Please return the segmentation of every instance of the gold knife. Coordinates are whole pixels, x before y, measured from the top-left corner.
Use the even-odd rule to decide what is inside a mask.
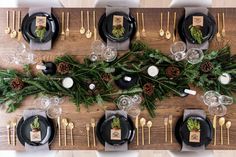
[[[216,144],[216,122],[217,118],[215,114],[213,120],[214,136],[214,147]]]
[[[139,121],[139,117],[137,115],[135,121],[136,133],[136,137],[137,143],[136,143],[138,147],[139,143],[139,126],[138,125]]]
[[[61,123],[60,125],[61,122],[60,115],[57,119],[58,128],[59,140],[59,146],[61,146]]]

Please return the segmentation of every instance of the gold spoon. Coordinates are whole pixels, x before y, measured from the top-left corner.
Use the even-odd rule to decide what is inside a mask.
[[[17,36],[17,31],[15,29],[15,11],[13,11],[13,20],[12,31],[10,35],[11,38],[16,38]]]
[[[142,145],[144,145],[144,127],[146,123],[146,119],[145,118],[141,118],[140,120],[140,124],[142,128]]]
[[[214,136],[214,147],[216,144],[216,134],[217,136],[216,131],[216,123],[217,119],[216,115],[214,115],[213,122]]]
[[[7,27],[5,29],[5,33],[8,34],[12,31],[11,30],[9,26],[9,11],[7,11]]]
[[[59,146],[61,146],[61,122],[60,115],[57,119],[58,128],[59,140]]]
[[[138,125],[139,121],[139,117],[137,115],[135,120],[136,134],[136,139],[137,143],[136,141],[137,147],[139,144],[139,123]]]
[[[61,40],[65,40],[65,33],[64,28],[64,24],[65,16],[63,11],[62,13],[62,22],[61,35]]]
[[[169,115],[168,124],[169,122],[170,128],[170,139],[171,143],[173,143],[172,132],[172,125],[173,119],[172,121],[173,116],[171,115]]]
[[[87,122],[86,126],[87,136],[87,146],[90,147],[90,126]]]
[[[81,24],[80,33],[83,34],[85,33],[85,30],[83,22],[83,11],[81,11]]]
[[[220,16],[218,12],[217,17],[218,30],[216,36],[217,37],[217,41],[220,42],[221,40],[220,27],[220,17],[218,16]]]
[[[87,11],[87,28],[88,26],[86,33],[86,38],[91,38],[92,36],[92,32],[90,30],[90,26],[89,15],[89,11]]]
[[[11,122],[9,120],[7,123],[7,127],[8,141],[9,146],[11,143],[10,134]]]
[[[66,147],[67,145],[67,130],[68,122],[66,118],[64,118],[63,117],[62,122],[64,126],[64,139],[65,143],[64,143]]]
[[[161,23],[159,33],[161,37],[164,36],[165,33],[163,29],[163,14],[162,11],[160,17],[161,15]]]
[[[175,42],[176,38],[176,12],[174,12],[174,16],[173,27],[173,42]]]
[[[18,11],[18,36],[17,40],[20,41],[22,37],[21,26],[21,11]]]
[[[69,129],[70,129],[71,139],[71,145],[74,145],[73,134],[74,125],[71,121],[68,125]]]
[[[226,123],[227,135],[227,141],[229,146],[230,142],[229,138],[230,140],[229,136],[230,138],[229,130],[231,126],[232,122],[231,124],[231,121],[227,121]]]
[[[222,30],[221,34],[222,32],[222,37],[225,37],[226,33],[225,28],[225,22],[224,13],[222,13]]]
[[[223,126],[225,123],[225,119],[226,118],[223,117],[219,118],[219,124],[221,128],[221,145],[223,145]]]
[[[13,130],[13,135],[12,142],[13,140],[13,145],[16,146],[16,129],[17,121],[15,118],[11,123]]]
[[[145,24],[144,17],[144,13],[141,13],[142,21],[142,36],[145,37],[146,37]]]
[[[148,131],[148,135],[149,139],[148,140],[148,144],[152,143],[151,142],[151,132],[152,122],[150,121],[147,122]]]
[[[66,32],[65,33],[67,38],[69,35],[69,19],[70,15],[68,11],[67,13],[67,17],[66,26]]]
[[[139,25],[139,13],[137,12],[136,14],[137,18],[136,16],[137,20],[137,26],[136,39],[139,40],[140,40],[140,36]]]
[[[168,41],[171,37],[171,34],[169,29],[169,25],[170,19],[169,20],[170,16],[170,13],[168,11],[167,18],[167,28],[165,36],[167,40],[168,38]]]
[[[91,124],[93,136],[93,143],[94,147],[96,147],[96,143],[95,130],[96,123],[94,118],[91,119]]]
[[[164,118],[164,122],[165,132],[165,142],[167,142],[167,141],[168,137],[167,139],[168,135],[167,132],[168,122],[168,118]]]

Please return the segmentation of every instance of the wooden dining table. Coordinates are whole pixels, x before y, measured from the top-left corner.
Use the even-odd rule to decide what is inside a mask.
[[[146,110],[142,111],[139,117],[144,117],[148,120],[152,120],[153,124],[151,131],[151,144],[148,144],[148,128],[145,126],[145,145],[136,146],[136,138],[129,145],[129,150],[180,150],[181,146],[177,142],[174,137],[174,129],[173,132],[173,143],[165,142],[164,122],[164,118],[173,115],[173,128],[176,122],[183,114],[184,109],[193,108],[203,109],[206,113],[208,118],[212,121],[213,117],[208,113],[208,108],[203,102],[201,96],[203,95],[203,91],[198,88],[191,86],[191,89],[196,90],[197,94],[194,96],[190,95],[184,98],[175,96],[166,98],[162,101],[157,101],[156,103],[157,109],[155,118],[151,118]],[[64,55],[66,54],[75,56],[79,61],[86,57],[91,53],[91,43],[94,41],[93,38],[88,39],[83,35],[80,34],[79,30],[81,26],[80,19],[80,12],[81,10],[90,12],[90,29],[93,30],[92,11],[96,11],[96,23],[98,23],[99,19],[105,12],[105,8],[53,8],[52,13],[58,18],[61,26],[61,12],[70,12],[70,20],[69,24],[70,34],[64,41],[60,40],[60,35],[53,45],[52,49],[48,51],[37,51],[33,52],[35,56],[35,61],[36,63],[31,66],[33,67],[42,60],[51,61],[58,56]],[[90,123],[91,118],[95,118],[97,122],[104,114],[105,110],[116,109],[115,103],[106,103],[102,105],[94,104],[93,106],[86,108],[82,106],[79,112],[76,107],[66,96],[62,106],[62,117],[68,118],[69,121],[74,122],[75,126],[74,131],[74,146],[70,145],[70,136],[68,130],[68,142],[67,146],[64,146],[63,139],[63,129],[61,130],[62,146],[58,146],[58,133],[50,147],[52,150],[104,150],[104,146],[96,139],[97,145],[96,147],[87,147],[86,129],[85,127],[86,123]],[[170,54],[170,46],[173,42],[172,39],[168,40],[159,36],[160,24],[160,13],[163,12],[163,29],[166,30],[167,16],[167,12],[170,11],[170,31],[173,32],[173,15],[175,11],[177,14],[177,25],[179,20],[184,14],[184,8],[131,8],[130,11],[135,18],[137,12],[144,13],[145,23],[146,37],[142,37],[141,41],[148,44],[150,47],[155,48],[166,54]],[[0,67],[3,69],[13,68],[22,71],[23,67],[9,62],[6,57],[15,49],[17,39],[11,39],[9,35],[5,34],[4,30],[7,24],[6,13],[8,10],[10,14],[9,24],[12,29],[12,11],[21,11],[21,20],[27,13],[29,8],[0,8],[0,52],[1,56],[0,61]],[[24,100],[19,108],[14,112],[7,114],[3,108],[0,112],[0,150],[14,150],[23,151],[24,148],[17,139],[16,146],[10,145],[7,142],[7,122],[15,118],[20,119],[25,109],[37,107],[34,96],[30,96]],[[215,36],[210,43],[209,50],[217,50],[227,43],[230,45],[232,53],[236,55],[236,8],[209,8],[209,11],[216,19],[217,13],[222,14],[224,11],[225,16],[226,36],[223,44],[216,41]],[[232,122],[232,126],[230,130],[230,145],[225,144],[220,146],[220,127],[217,122],[217,145],[215,146],[211,142],[205,149],[223,150],[236,149],[236,105],[234,104],[226,107],[228,110],[225,116],[226,120],[230,120]],[[223,130],[224,136],[224,140],[227,141],[226,130],[224,126]],[[86,17],[84,13],[84,24],[86,29]],[[28,44],[22,38],[21,42]],[[125,52],[123,51],[119,52],[119,56]],[[180,40],[177,32],[177,40]],[[93,137],[91,133],[89,137]],[[99,35],[96,36],[100,39]],[[141,134],[139,136],[141,140]],[[140,27],[140,32],[142,27]]]

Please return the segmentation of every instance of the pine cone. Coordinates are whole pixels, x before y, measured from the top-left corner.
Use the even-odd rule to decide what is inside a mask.
[[[109,82],[112,78],[111,74],[107,73],[103,73],[101,77],[102,77],[102,80],[106,81],[104,82]]]
[[[154,90],[154,85],[151,83],[148,83],[144,84],[143,88],[143,92],[148,95],[151,96],[153,94]]]
[[[172,66],[170,66],[166,68],[165,72],[167,77],[170,78],[175,78],[179,76],[180,74],[180,69],[178,67]]]
[[[206,73],[210,72],[213,68],[213,64],[209,61],[204,61],[206,62],[203,62],[200,66],[201,71],[205,73]]]
[[[62,74],[67,74],[70,70],[70,65],[68,63],[64,62],[60,62],[57,67],[57,71],[61,74],[64,75]]]
[[[23,89],[24,85],[24,83],[21,79],[17,77],[18,78],[14,78],[11,82],[10,85],[13,90],[19,90]]]

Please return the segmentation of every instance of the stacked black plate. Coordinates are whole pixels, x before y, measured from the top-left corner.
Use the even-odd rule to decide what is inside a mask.
[[[123,116],[119,115],[115,115],[106,119],[104,115],[99,121],[97,125],[96,133],[99,140],[104,146],[106,142],[111,145],[121,145],[125,143],[126,142],[130,143],[133,139],[135,134],[135,128],[131,118],[130,117],[126,118]],[[120,120],[121,130],[121,140],[111,140],[111,137],[110,132],[112,128],[111,127],[112,120],[118,116]]]
[[[207,145],[212,141],[213,133],[213,129],[212,124],[208,118],[205,119],[200,116],[196,116],[192,115],[185,119],[185,121],[183,121],[183,117],[182,117],[177,121],[175,129],[175,136],[178,142],[178,143],[182,145],[182,141],[183,142],[187,145],[194,147],[199,147],[203,145]],[[200,123],[200,142],[189,142],[189,135],[190,133],[187,127],[187,121],[190,117],[192,119],[197,119]]]
[[[106,16],[106,14],[103,14],[100,19],[98,24],[99,32],[100,36],[104,42],[107,42],[107,39],[114,42],[122,42],[130,38],[131,39],[133,38],[136,32],[136,22],[133,16],[122,12],[114,12]],[[112,35],[113,23],[113,16],[116,15],[122,16],[124,17],[123,24],[124,30],[125,28],[124,36],[120,38],[117,38]]]
[[[202,16],[204,20],[203,21],[203,27],[201,27],[201,31],[203,36],[203,40],[202,43],[208,40],[211,40],[214,36],[217,30],[216,29],[216,23],[213,16],[209,13],[206,15],[202,13],[195,13],[190,15],[185,18],[185,16],[184,16],[179,20],[178,29],[178,30],[180,37],[183,41],[187,41],[193,44],[198,44],[197,42],[191,35],[189,27],[190,26],[192,25],[193,17],[194,16]]]
[[[59,23],[56,17],[52,14],[51,15],[47,13],[39,12],[40,13],[36,13],[30,16],[29,15],[28,13],[23,19],[21,29],[24,39],[28,42],[31,40],[38,43],[43,43],[47,42],[51,40],[55,40],[57,38],[59,31]],[[37,37],[35,33],[36,27],[36,16],[42,16],[46,17],[47,21],[46,22],[46,30],[45,37],[41,40]]]
[[[42,140],[38,142],[32,142],[30,139],[30,131],[32,130],[30,124],[34,121],[35,117],[36,116],[32,116],[24,120],[24,118],[21,118],[17,126],[17,136],[19,140],[22,145],[26,145],[24,144],[26,143],[33,146],[39,146],[47,143],[51,144],[55,136],[55,128],[52,120],[51,119],[40,116],[38,116],[40,125],[41,138]]]

